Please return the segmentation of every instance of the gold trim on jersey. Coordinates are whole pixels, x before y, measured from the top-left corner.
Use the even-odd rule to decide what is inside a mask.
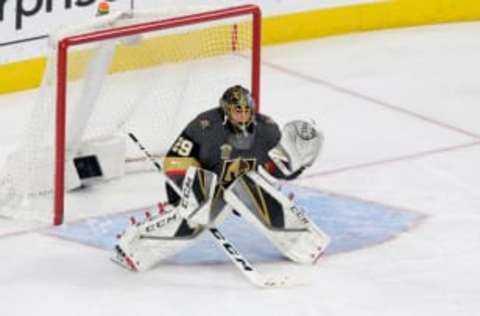
[[[206,179],[206,175],[201,168],[197,170],[197,174],[199,181],[199,185],[202,193],[204,197],[207,197]]]
[[[264,197],[261,187],[257,184],[252,182],[250,186],[243,177],[239,179],[245,190],[250,196],[253,203],[257,211],[257,212],[268,226],[272,226],[271,221],[270,214],[268,211],[267,204]]]
[[[240,176],[248,172],[248,171],[255,170],[256,164],[256,158],[235,158],[237,159],[225,160],[223,166],[222,172],[220,177],[223,185],[227,185],[231,183]]]
[[[194,158],[188,157],[166,157],[164,160],[164,168],[165,172],[168,172],[174,170],[185,170],[192,166],[195,167],[200,167],[200,163]]]

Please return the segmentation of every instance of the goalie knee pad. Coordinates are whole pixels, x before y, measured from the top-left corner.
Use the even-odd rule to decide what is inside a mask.
[[[286,256],[292,260],[299,263],[314,263],[325,250],[329,242],[329,237],[323,232],[313,223],[309,220],[301,208],[297,206],[276,189],[267,181],[255,172],[249,172],[236,180],[226,191],[224,195],[227,203],[257,228]]]

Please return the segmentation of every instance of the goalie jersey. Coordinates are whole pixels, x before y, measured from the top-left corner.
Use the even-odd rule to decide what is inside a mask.
[[[269,157],[268,152],[280,143],[281,133],[277,124],[268,117],[259,113],[255,113],[255,122],[249,125],[247,130],[241,132],[235,129],[225,117],[221,108],[214,108],[198,115],[184,130],[171,147],[164,161],[164,169],[168,175],[174,179],[181,179],[189,166],[196,166],[214,172],[218,177],[220,185],[225,188],[237,178],[251,170],[256,170],[259,166],[263,166],[271,174],[279,178],[286,178],[275,166]]]

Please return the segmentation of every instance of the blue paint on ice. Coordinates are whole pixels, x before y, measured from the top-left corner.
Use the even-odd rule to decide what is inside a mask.
[[[331,237],[331,243],[325,255],[355,250],[375,245],[396,237],[401,233],[410,230],[424,215],[413,212],[407,212],[383,205],[375,203],[363,201],[353,198],[324,193],[317,190],[296,187],[292,185],[284,185],[284,191],[294,193],[297,204],[304,208],[309,218]],[[58,228],[54,228],[49,232],[60,237],[106,249],[111,250],[115,244],[117,234],[125,229],[129,223],[129,218],[133,215],[140,219],[145,211],[141,210],[126,214],[90,219],[80,222],[64,225]],[[280,254],[270,243],[267,239],[242,219],[231,215],[220,227],[228,239],[232,241],[246,257],[254,261],[270,261],[282,258]],[[221,262],[228,260],[223,253],[205,233],[199,240],[176,256],[172,260],[177,263],[188,263]]]

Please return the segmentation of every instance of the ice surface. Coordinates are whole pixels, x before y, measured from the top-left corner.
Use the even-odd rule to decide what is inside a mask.
[[[480,169],[477,164],[480,159],[480,88],[478,84],[479,23],[463,23],[350,35],[272,47],[263,50],[262,110],[282,123],[297,116],[314,118],[325,134],[326,142],[320,161],[292,184],[299,202],[320,201],[329,209],[316,217],[333,236],[333,247],[315,268],[307,268],[313,283],[304,287],[266,291],[254,289],[218,251],[210,260],[196,263],[194,257],[185,255],[145,273],[128,273],[109,262],[108,245],[84,242],[67,234],[57,234],[49,227],[32,230],[27,226],[0,218],[0,299],[3,315],[127,315],[138,314],[181,315],[419,315],[477,315],[480,309]],[[35,91],[0,97],[1,162],[14,145],[35,94]],[[263,260],[270,250],[260,247],[246,250],[262,271],[275,270],[298,273],[307,269],[284,261]],[[390,238],[358,245],[360,239],[381,232],[391,233]],[[235,238],[248,245],[252,234],[237,232]],[[410,217],[403,229],[395,230],[401,220]]]

